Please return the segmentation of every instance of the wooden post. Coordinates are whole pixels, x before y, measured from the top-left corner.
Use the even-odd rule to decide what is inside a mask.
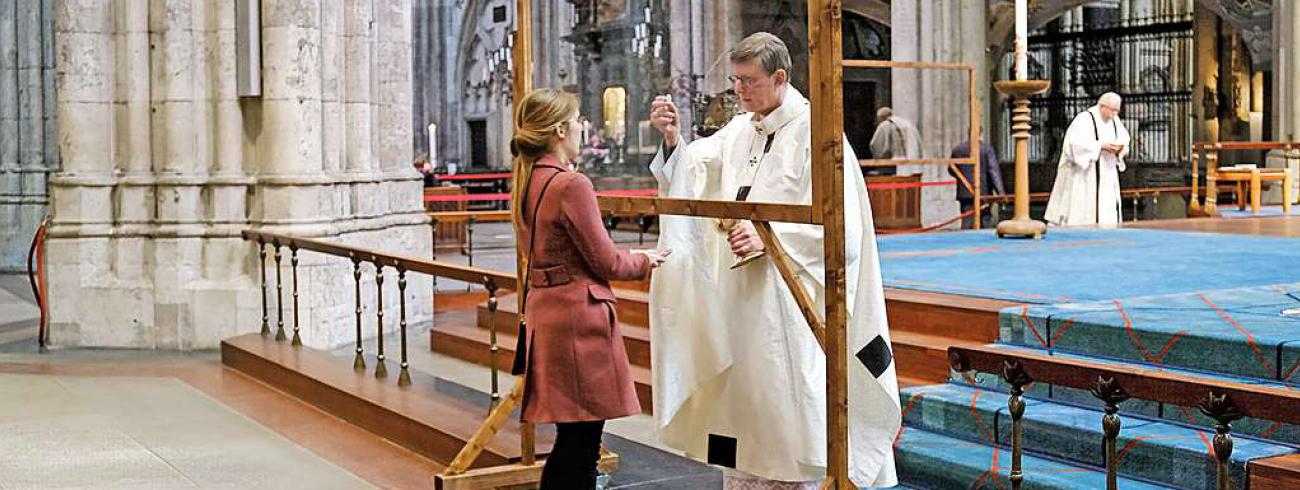
[[[513,53],[514,62],[513,101],[517,104],[529,92],[533,89],[533,39],[532,0],[517,0],[516,26]],[[521,425],[521,451],[523,464],[532,465],[535,461],[535,427],[530,423],[524,421]],[[521,253],[517,254],[517,277],[523,279],[525,270],[529,267],[527,258]],[[522,395],[526,378],[521,375],[511,396],[518,390],[518,402],[522,405]],[[525,297],[528,285],[521,279],[516,289],[518,299]]]
[[[979,103],[978,105],[976,82],[976,72],[972,66],[967,71],[968,76],[969,98],[970,131],[969,140],[970,156],[974,158],[973,167],[972,190],[974,215],[973,220],[973,229],[982,229],[982,190],[983,170],[981,133]]]
[[[533,48],[532,9],[531,0],[518,0],[515,24],[513,54],[513,101],[517,103],[529,92],[533,89]]]
[[[1029,97],[1046,91],[1050,86],[1050,82],[1043,80],[1019,80],[1009,81],[998,81],[995,85],[999,91],[1013,98],[1015,106],[1013,110],[1013,137],[1015,141],[1015,194],[1013,219],[998,223],[997,232],[998,237],[1041,238],[1046,232],[1046,225],[1042,222],[1031,219],[1029,213],[1028,141],[1031,122],[1029,104]]]
[[[1216,217],[1220,215],[1217,208],[1218,178],[1217,172],[1218,166],[1219,151],[1221,147],[1219,143],[1213,143],[1207,148],[1206,159],[1206,194],[1203,211],[1207,216]]]
[[[835,489],[848,490],[855,488],[849,478],[846,321],[847,317],[845,279],[845,220],[844,199],[842,65],[842,0],[809,0],[808,4],[809,40],[809,72],[814,219],[820,214],[824,230],[825,276],[825,347],[827,367],[827,477]]]
[[[798,274],[778,238],[772,230],[770,223],[763,221],[754,221],[755,228],[764,244],[768,256],[775,266],[791,293],[805,318],[815,338],[824,352],[826,348],[824,323],[818,315],[815,308],[815,301],[799,281]]]
[[[1191,192],[1188,207],[1188,216],[1199,216],[1202,212],[1199,196],[1199,162],[1201,147],[1199,144],[1192,144],[1192,152],[1190,156],[1191,170]]]

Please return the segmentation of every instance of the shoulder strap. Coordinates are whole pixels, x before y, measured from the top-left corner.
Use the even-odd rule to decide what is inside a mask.
[[[1090,117],[1092,121],[1093,126],[1094,130],[1094,134],[1095,140],[1100,141],[1099,132],[1097,123],[1096,118],[1090,110],[1086,111]]]
[[[519,313],[519,319],[523,320],[526,307],[526,299],[529,288],[530,273],[532,268],[531,258],[534,252],[535,240],[537,233],[536,227],[537,217],[547,189],[560,172],[556,171],[544,183],[540,192],[531,217],[529,227],[529,245],[526,250],[527,266],[523,272],[523,276],[522,281],[519,286],[520,290],[520,295],[518,307]]]

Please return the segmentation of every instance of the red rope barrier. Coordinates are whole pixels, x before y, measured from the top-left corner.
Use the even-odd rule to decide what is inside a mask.
[[[926,227],[899,230],[885,229],[877,229],[876,232],[879,235],[905,234],[930,232],[942,228],[970,217],[975,214],[976,210],[970,210],[944,222],[934,225]],[[986,205],[981,207],[981,210],[988,206]]]

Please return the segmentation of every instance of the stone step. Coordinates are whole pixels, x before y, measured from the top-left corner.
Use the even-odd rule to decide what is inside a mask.
[[[952,437],[912,427],[904,427],[895,446],[897,469],[901,483],[912,488],[941,489],[1002,489],[1011,488],[1009,476],[1011,455],[1009,448]],[[1091,490],[1106,487],[1105,474],[1100,468],[1064,463],[1025,452],[1022,458],[1023,488],[1039,490]],[[1169,487],[1122,477],[1118,487],[1127,490],[1161,489]]]
[[[1191,489],[1214,489],[1216,466],[1211,447],[1215,431],[1121,412],[1122,428],[1117,441],[1121,459],[1120,471],[1124,475],[1168,485]],[[909,388],[902,391],[901,397],[906,407],[905,424],[909,427],[960,438],[1011,445],[1011,420],[1007,408],[1008,394],[1001,392],[952,383],[943,385]],[[1077,464],[1100,467],[1104,465],[1102,438],[1101,410],[1028,397],[1023,420],[1023,442],[1026,450]],[[1235,437],[1231,463],[1231,476],[1237,488],[1247,488],[1247,462],[1297,453],[1294,447],[1246,437]]]

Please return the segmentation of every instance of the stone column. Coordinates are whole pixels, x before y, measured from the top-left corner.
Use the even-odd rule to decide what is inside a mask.
[[[53,225],[48,249],[51,284],[51,339],[56,346],[98,346],[188,350],[215,347],[223,338],[260,329],[261,301],[256,247],[237,238],[240,231],[251,227],[348,243],[413,256],[425,256],[430,244],[410,158],[410,75],[408,2],[387,2],[390,17],[376,21],[404,41],[389,52],[384,78],[370,78],[382,56],[371,56],[369,6],[360,2],[262,2],[263,98],[239,99],[235,92],[234,4],[195,0],[64,1],[57,5],[59,142],[64,168],[53,180]],[[352,342],[351,274],[351,262],[303,251],[299,271],[302,337],[309,346],[330,347]],[[358,106],[363,136],[358,140],[344,131],[345,73],[361,72],[366,95],[381,88],[393,93],[384,105],[366,97]],[[429,281],[412,280],[408,288],[408,324],[422,325],[432,320],[428,301]],[[348,59],[344,5],[363,8],[362,60]],[[384,120],[396,150],[378,153],[369,128],[374,120]],[[392,161],[389,175],[371,162]],[[395,290],[386,295],[394,311],[398,300]],[[290,277],[287,248],[284,261],[286,282]],[[356,167],[357,174],[339,172]]]
[[[113,5],[108,2],[59,2],[55,9],[57,116],[61,171],[51,179],[51,208],[52,222],[47,249],[47,266],[50,296],[50,340],[55,345],[130,345],[141,328],[130,325],[118,325],[122,335],[113,335],[111,316],[123,309],[152,310],[152,300],[111,301],[109,291],[117,283],[110,268],[109,235],[113,228],[114,142],[114,92],[116,30]],[[152,315],[144,321],[152,327]]]
[[[0,5],[0,46],[7,47],[0,59],[0,132],[3,142],[0,146],[0,223],[7,224],[0,231],[0,271],[25,270],[29,245],[38,226],[45,215],[48,196],[46,181],[57,160],[54,144],[53,35],[53,1],[8,2]]]
[[[962,62],[975,66],[978,104],[983,110],[987,105],[987,61],[983,52],[987,28],[985,23],[986,5],[952,0],[924,0],[915,3],[903,2],[892,5],[891,13],[892,59],[904,61],[931,61]],[[967,139],[969,134],[968,89],[966,74],[958,71],[901,69],[893,71],[892,88],[894,113],[916,123],[921,135],[923,158],[947,157],[952,147]],[[959,211],[955,186],[930,186],[922,189],[922,226],[933,226],[956,217]],[[921,174],[923,182],[952,180],[945,166],[931,165],[903,165],[898,168],[898,175]],[[985,144],[991,143],[988,128],[982,128]]]
[[[1275,2],[1273,6],[1273,25],[1272,32],[1274,48],[1273,69],[1273,90],[1275,91],[1273,111],[1274,117],[1273,131],[1274,139],[1292,141],[1300,140],[1300,75],[1297,74],[1300,69],[1300,36],[1296,30],[1300,28],[1300,6],[1293,2]],[[1269,167],[1289,166],[1293,175],[1300,175],[1300,160],[1289,158],[1282,152],[1270,152],[1268,162]],[[1275,189],[1265,196],[1271,199],[1280,199],[1280,192]],[[1300,187],[1293,187],[1292,196],[1300,195]]]

